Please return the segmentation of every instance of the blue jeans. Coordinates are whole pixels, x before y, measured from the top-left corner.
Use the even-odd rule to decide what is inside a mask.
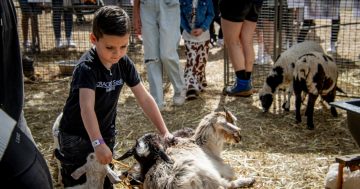
[[[180,65],[177,49],[180,39],[180,5],[178,0],[141,0],[140,5],[140,12],[142,27],[142,33],[144,49],[144,60],[146,65],[151,94],[160,108],[164,105],[163,100],[164,96],[163,91],[163,68],[164,68],[173,86],[175,94],[179,94],[184,88],[183,70]]]
[[[73,14],[72,9],[64,9],[63,4],[63,0],[52,0],[53,17],[52,18],[53,26],[55,37],[55,39],[60,39],[61,37],[61,17],[63,14],[65,25],[65,34],[67,39],[69,39],[71,38],[73,22]]]

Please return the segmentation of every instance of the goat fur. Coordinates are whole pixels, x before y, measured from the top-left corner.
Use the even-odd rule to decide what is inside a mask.
[[[307,117],[307,129],[314,129],[313,116],[314,108],[316,100],[320,95],[322,99],[328,103],[335,101],[337,86],[338,70],[335,62],[333,58],[328,55],[324,53],[315,52],[311,52],[304,55],[296,62],[293,74],[294,77],[293,86],[296,99],[295,101],[296,115],[296,119],[297,123],[301,123],[301,116],[300,111],[302,100],[301,93],[304,92],[308,94],[308,99],[307,106],[305,114]],[[332,105],[331,112],[334,117],[338,116],[336,109]]]
[[[128,156],[132,154],[138,161],[141,165],[149,162],[146,158],[152,158],[156,157],[154,162],[151,166],[149,170],[145,172],[144,188],[187,189],[204,189],[233,188],[252,185],[256,181],[252,178],[240,178],[236,179],[233,170],[229,165],[225,164],[221,156],[224,142],[239,142],[241,138],[239,131],[240,129],[234,125],[236,117],[227,111],[225,112],[214,112],[204,117],[199,124],[194,135],[190,138],[178,138],[175,145],[163,148],[159,142],[144,141],[142,142],[138,140],[136,145],[132,149],[127,152]],[[164,155],[168,157],[164,159],[161,155],[156,155],[162,150],[167,150]],[[150,151],[146,151],[152,144],[156,144]],[[139,145],[140,143],[149,144],[149,146],[143,145]],[[143,159],[139,160],[140,155]],[[143,150],[136,150],[137,148]],[[140,139],[144,139],[142,136]]]

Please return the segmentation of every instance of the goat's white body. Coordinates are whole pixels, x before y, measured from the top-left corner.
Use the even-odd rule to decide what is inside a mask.
[[[351,172],[349,168],[348,167],[344,167],[343,172],[343,189],[358,189],[360,186],[360,170],[358,170]],[[329,170],[326,176],[325,181],[325,188],[328,189],[335,189],[337,188],[337,184],[338,168],[339,164],[337,163],[333,163],[335,164],[330,165]]]
[[[153,167],[148,172],[145,177],[144,186],[145,189],[159,188],[166,189],[208,189],[231,188],[251,185],[255,180],[251,178],[247,178],[234,180],[234,172],[232,168],[224,163],[220,155],[223,149],[223,143],[227,139],[219,129],[224,127],[216,124],[219,123],[225,123],[226,121],[219,120],[218,116],[211,115],[205,117],[200,123],[193,138],[180,139],[176,145],[168,148],[166,152],[174,162],[174,164],[167,163],[159,159]],[[236,130],[235,127],[231,128]]]
[[[301,80],[305,80],[308,93],[310,93],[314,95],[325,95],[332,91],[336,86],[338,75],[338,70],[336,64],[332,59],[328,58],[323,58],[328,55],[322,53],[316,52],[312,52],[307,55],[304,56],[296,62],[296,65],[293,72],[293,77],[296,79]],[[317,83],[315,83],[314,78],[318,73],[319,64],[324,70],[325,78],[329,79],[332,81],[332,85],[328,88],[318,91],[317,87]]]
[[[62,117],[63,113],[61,112],[56,119],[53,125],[52,129],[52,133],[54,142],[53,146],[54,150],[56,149],[60,150],[59,147],[58,135],[59,131],[60,121]],[[55,157],[58,169],[57,182],[62,185],[62,178],[60,170],[61,170],[61,165],[59,161]]]
[[[72,187],[68,187],[65,189],[103,189],[104,181],[105,181],[105,177],[108,176],[108,177],[112,183],[116,183],[121,181],[120,180],[116,173],[110,168],[108,164],[104,165],[98,162],[94,153],[92,153],[88,155],[87,162],[82,166],[75,170],[71,175],[74,179],[79,179],[81,175],[86,174],[86,182],[80,185],[77,185]]]

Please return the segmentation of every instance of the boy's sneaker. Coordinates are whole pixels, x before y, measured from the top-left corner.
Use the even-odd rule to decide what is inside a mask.
[[[173,97],[173,101],[174,105],[179,106],[183,105],[185,101],[186,97],[186,90],[183,90],[179,93],[175,93]]]

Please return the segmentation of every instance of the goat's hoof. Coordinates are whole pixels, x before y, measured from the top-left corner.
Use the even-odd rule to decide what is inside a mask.
[[[282,106],[283,109],[288,112],[290,111],[290,109],[287,105],[287,103],[284,103]]]
[[[338,117],[338,114],[335,108],[332,107],[331,109],[331,113],[333,117]]]
[[[237,186],[236,188],[241,187],[248,187],[254,184],[255,183],[255,179],[253,178],[240,178],[236,180]]]

